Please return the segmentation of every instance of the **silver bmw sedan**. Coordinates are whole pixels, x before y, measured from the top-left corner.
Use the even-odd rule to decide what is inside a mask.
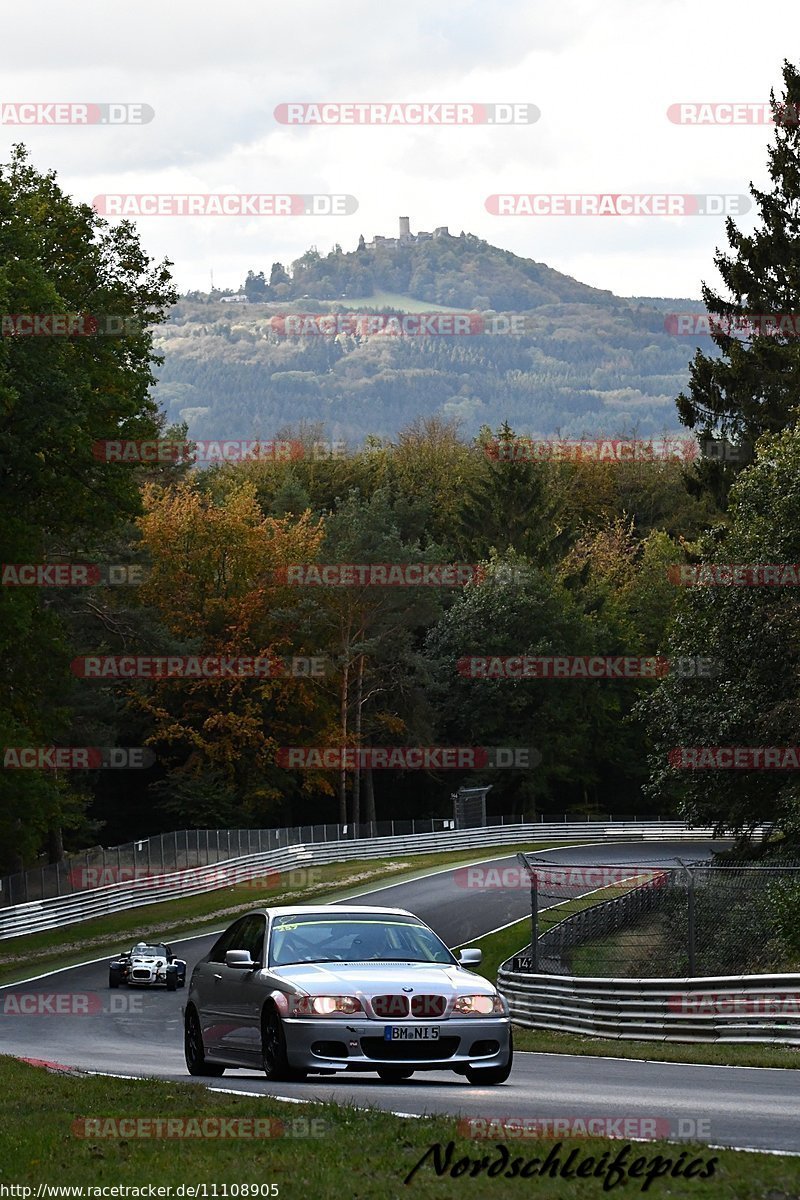
[[[480,1085],[503,1083],[511,1072],[513,1050],[508,1005],[492,984],[465,968],[480,963],[481,950],[462,950],[458,960],[434,932],[413,914],[399,908],[334,906],[282,907],[253,911],[234,922],[193,970],[184,1015],[186,1064],[191,1075],[221,1075],[226,1067],[262,1068],[269,1080],[301,1080],[309,1073],[372,1071],[391,1083],[409,1078],[416,1071],[451,1070]]]

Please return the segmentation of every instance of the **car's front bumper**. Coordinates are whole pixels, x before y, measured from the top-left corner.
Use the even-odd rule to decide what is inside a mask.
[[[393,1022],[367,1019],[357,1020],[346,1019],[284,1018],[283,1024],[290,1067],[307,1071],[348,1070],[376,1070],[380,1067],[397,1066],[421,1070],[456,1070],[470,1066],[497,1067],[505,1065],[509,1055],[511,1021],[505,1017],[467,1017],[428,1022]],[[390,1024],[417,1025],[439,1025],[439,1039],[387,1041],[384,1036],[385,1027]]]

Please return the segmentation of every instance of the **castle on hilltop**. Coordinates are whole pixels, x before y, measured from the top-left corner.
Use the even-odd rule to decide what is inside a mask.
[[[377,235],[369,242],[365,242],[363,234],[359,237],[358,250],[375,249],[383,247],[395,247],[414,244],[439,238],[450,236],[447,226],[436,227],[432,233],[421,231],[416,234],[410,233],[410,218],[402,215],[399,219],[399,237],[388,237]]]

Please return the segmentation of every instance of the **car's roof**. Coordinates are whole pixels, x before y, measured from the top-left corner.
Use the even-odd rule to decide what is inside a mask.
[[[335,904],[327,905],[302,905],[292,906],[288,905],[252,910],[248,915],[257,913],[271,917],[281,915],[324,914],[337,915],[342,914],[359,915],[376,915],[395,916],[399,915],[415,917],[415,914],[400,908],[372,906],[355,906]]]

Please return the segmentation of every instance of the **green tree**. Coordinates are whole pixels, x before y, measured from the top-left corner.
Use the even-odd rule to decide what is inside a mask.
[[[167,264],[154,265],[142,251],[134,228],[125,220],[112,228],[87,205],[74,203],[60,188],[53,172],[42,174],[30,164],[24,147],[16,147],[8,164],[0,167],[0,314],[87,314],[98,318],[100,330],[109,328],[105,318],[114,317],[123,337],[100,332],[83,336],[5,336],[0,339],[0,560],[6,563],[43,562],[56,550],[69,549],[74,535],[104,532],[139,511],[137,471],[113,462],[104,462],[92,449],[102,439],[146,439],[156,437],[163,423],[149,391],[154,382],[152,325],[161,321],[175,299]],[[43,745],[60,739],[68,728],[69,654],[63,624],[40,589],[1,588],[0,597],[0,724],[8,744]],[[47,776],[25,782],[5,771],[0,777],[0,837],[5,865],[17,866],[46,846],[54,857],[60,853],[61,829],[76,824],[83,802],[63,781]]]
[[[742,233],[730,217],[725,224],[730,252],[717,251],[714,260],[725,288],[724,295],[703,284],[702,293],[707,310],[721,322],[712,326],[712,338],[722,353],[719,358],[698,350],[692,363],[689,389],[677,398],[679,417],[686,426],[706,434],[753,442],[763,432],[778,432],[794,419],[800,387],[800,335],[794,326],[771,333],[758,323],[742,337],[730,332],[732,322],[798,313],[800,294],[800,72],[786,60],[783,67],[783,94],[779,100],[771,90],[770,98],[775,124],[773,141],[768,151],[768,170],[772,185],[769,191],[750,186],[760,221],[751,234]],[[738,469],[736,465],[703,460],[693,471],[695,486],[706,486],[723,499]]]
[[[504,422],[492,440],[488,430],[483,430],[471,463],[472,470],[465,480],[456,526],[459,549],[480,559],[488,558],[493,553],[502,555],[511,550],[538,563],[553,560],[561,533],[554,494],[549,485],[552,472],[550,464],[511,458],[520,441],[508,424]]]
[[[566,588],[549,572],[542,571],[518,555],[510,554],[488,562],[486,581],[467,586],[429,632],[424,645],[431,679],[430,691],[440,740],[446,744],[481,746],[532,746],[542,754],[542,762],[532,771],[503,770],[482,772],[469,783],[492,782],[497,796],[506,796],[516,810],[532,814],[535,804],[551,811],[556,801],[576,808],[595,796],[600,777],[600,754],[609,754],[612,722],[602,716],[611,692],[605,683],[528,678],[524,679],[472,678],[458,670],[461,658],[516,655],[541,656],[596,653],[597,631]]]
[[[687,769],[671,765],[670,752],[680,747],[795,746],[800,719],[797,680],[800,675],[800,601],[797,586],[718,586],[702,583],[683,589],[668,644],[668,657],[704,657],[710,659],[716,673],[710,678],[666,677],[640,706],[652,744],[650,790],[657,795],[675,797],[687,818],[743,831],[765,821],[800,833],[800,784],[797,770]],[[730,494],[729,527],[717,526],[700,542],[701,559],[708,564],[795,564],[800,561],[800,430],[794,425],[776,436],[765,435],[757,445],[757,461],[741,473]]]

